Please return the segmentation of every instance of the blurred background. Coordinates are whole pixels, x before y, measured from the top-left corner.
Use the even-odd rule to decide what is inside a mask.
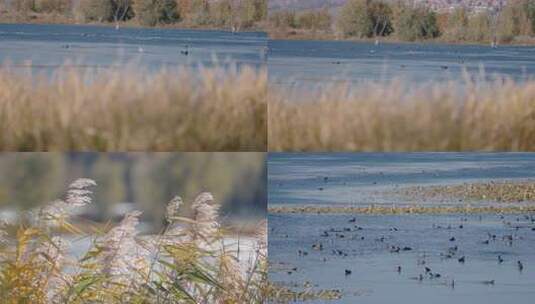
[[[209,191],[222,206],[221,213],[223,221],[234,222],[253,222],[265,217],[267,202],[265,153],[0,153],[0,218],[9,222],[16,221],[20,211],[28,210],[61,197],[70,183],[77,178],[84,177],[94,179],[98,185],[94,188],[93,203],[80,216],[99,222],[121,219],[124,213],[134,209],[143,211],[143,222],[151,223],[154,228],[160,227],[164,219],[165,205],[176,195],[180,195],[185,202],[181,213],[188,215],[191,202],[200,192]]]

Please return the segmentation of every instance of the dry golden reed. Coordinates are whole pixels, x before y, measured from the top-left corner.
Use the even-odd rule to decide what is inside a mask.
[[[511,80],[501,80],[485,85],[477,85],[469,81],[463,83],[433,84],[413,90],[407,82],[397,81],[381,84],[343,85],[315,91],[311,93],[289,92],[285,89],[270,89],[268,105],[268,139],[270,151],[472,151],[476,150],[493,151],[535,151],[535,80],[517,84]]]
[[[48,151],[52,150],[71,151],[174,151],[178,150],[199,151],[265,151],[267,144],[267,73],[249,68],[236,69],[210,68],[192,70],[148,72],[133,68],[85,73],[64,66],[51,77],[15,72],[8,67],[0,68],[0,151]]]
[[[226,233],[219,223],[219,206],[210,193],[201,193],[193,202],[194,215],[188,218],[181,217],[177,209],[182,201],[178,196],[170,202],[167,211],[165,228],[158,234],[141,235],[138,228],[143,213],[135,210],[126,214],[121,222],[106,231],[93,231],[87,234],[76,228],[78,221],[75,209],[92,203],[92,189],[97,183],[88,179],[78,179],[69,186],[65,196],[25,215],[29,219],[24,223],[0,224],[2,240],[0,247],[0,296],[7,304],[34,303],[39,304],[72,303],[136,303],[140,304],[205,303],[224,304],[265,303],[267,294],[267,252],[266,223],[262,221],[257,228],[258,232],[248,254],[239,253],[240,244],[230,244],[226,239]],[[86,239],[91,246],[78,257],[70,240]],[[67,233],[61,233],[52,227],[60,227]]]
[[[268,213],[275,214],[293,213],[300,214],[365,214],[388,215],[415,214],[452,214],[456,213],[463,214],[523,214],[535,212],[535,205],[488,206],[473,206],[469,204],[465,204],[456,206],[427,206],[414,204],[409,206],[381,205],[357,206],[316,206],[312,205],[300,206],[292,206],[268,207]]]

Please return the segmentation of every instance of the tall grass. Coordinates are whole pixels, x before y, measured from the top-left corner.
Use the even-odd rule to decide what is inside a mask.
[[[338,86],[312,93],[294,92],[290,93],[286,90],[270,90],[269,101],[269,130],[268,139],[270,151],[471,151],[475,150],[496,151],[535,151],[535,82],[517,83],[511,80],[505,80],[487,85],[477,85],[470,83],[445,85],[441,84],[434,84],[418,89],[411,89],[408,83],[401,81],[384,84],[367,84],[354,87]]]
[[[96,75],[64,67],[52,77],[29,75],[14,72],[6,67],[0,69],[0,150],[27,151],[81,151],[85,150],[100,151],[240,151],[244,150],[265,151],[267,143],[267,72],[246,68],[236,71],[213,68],[198,71],[192,70],[147,72],[133,68],[100,72]]]
[[[0,295],[5,303],[207,303],[264,303],[266,291],[266,224],[259,225],[258,240],[248,261],[239,261],[236,252],[223,242],[224,232],[218,221],[218,207],[210,193],[201,193],[191,205],[193,215],[190,219],[179,216],[182,202],[179,196],[171,200],[167,209],[165,229],[158,235],[140,236],[137,228],[141,213],[137,211],[129,212],[118,225],[106,231],[93,230],[89,235],[72,222],[75,210],[91,203],[91,187],[95,186],[94,180],[78,179],[70,185],[64,198],[50,203],[27,216],[27,223],[18,227],[2,227],[0,253]],[[92,240],[92,246],[80,259],[69,253],[73,248],[61,233],[66,231]],[[15,229],[16,233],[12,237],[7,231]]]

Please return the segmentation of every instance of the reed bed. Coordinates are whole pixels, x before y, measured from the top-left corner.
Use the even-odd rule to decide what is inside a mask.
[[[467,204],[456,206],[425,206],[414,204],[409,206],[402,206],[372,205],[360,207],[358,206],[314,206],[310,205],[300,206],[292,206],[268,207],[268,212],[274,214],[283,214],[287,213],[302,214],[361,214],[390,215],[413,214],[453,214],[457,213],[462,214],[522,214],[535,212],[535,205],[487,206],[474,206]]]
[[[315,289],[307,285],[311,285],[310,283],[306,283],[304,288],[296,289],[287,288],[282,286],[274,285],[271,287],[269,299],[271,303],[277,303],[281,304],[286,303],[305,302],[310,301],[327,301],[340,300],[342,297],[342,291],[338,289]]]
[[[474,83],[470,81],[446,84],[431,84],[417,88],[403,81],[396,80],[389,83],[371,83],[352,86],[342,85],[305,92],[301,90],[275,89],[269,91],[268,137],[269,151],[472,151],[476,150],[491,151],[535,151],[535,81],[517,83],[512,80],[500,80],[486,85]]]
[[[521,202],[535,202],[535,181],[504,182],[491,182],[482,183],[466,183],[458,185],[426,186],[420,186],[412,187],[402,190],[402,194],[412,197],[431,199],[436,198],[448,200],[452,198],[474,201],[489,201],[510,203]]]
[[[196,151],[265,151],[267,146],[267,72],[245,67],[241,69],[206,68],[200,70],[189,70],[171,71],[163,69],[155,72],[149,72],[134,68],[84,72],[64,66],[50,76],[16,72],[5,65],[0,71],[0,151],[175,151],[179,150]]]
[[[246,261],[239,261],[236,252],[223,242],[224,231],[218,221],[218,207],[210,193],[202,193],[191,204],[193,217],[185,218],[180,215],[182,201],[180,197],[173,198],[168,205],[165,220],[165,228],[157,235],[140,235],[137,227],[141,213],[137,211],[129,212],[118,225],[104,231],[95,230],[88,234],[74,224],[75,210],[92,203],[92,187],[96,185],[94,181],[87,179],[78,179],[71,184],[63,197],[27,214],[25,223],[17,226],[4,224],[0,232],[1,239],[0,254],[0,294],[5,304],[18,303],[226,303],[265,303],[267,289],[266,261],[267,257],[267,227],[265,223],[259,224],[254,251]],[[69,253],[73,248],[64,237],[61,231],[92,239],[90,249],[78,259]]]

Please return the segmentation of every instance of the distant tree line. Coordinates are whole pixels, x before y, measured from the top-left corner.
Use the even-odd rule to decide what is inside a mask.
[[[446,12],[435,12],[422,5],[415,5],[405,1],[365,0],[348,0],[346,4],[335,14],[326,9],[301,11],[279,10],[272,12],[268,18],[270,27],[277,29],[308,30],[328,32],[344,38],[362,38],[385,37],[390,36],[403,41],[412,41],[439,38],[449,41],[469,41],[480,42],[492,40],[504,42],[510,42],[518,36],[535,36],[535,1],[529,0],[511,0],[501,11],[470,11],[465,8],[459,8],[455,10]]]
[[[188,26],[225,27],[238,29],[250,28],[259,24],[267,18],[267,0],[218,0],[214,1],[206,0],[78,0],[75,6],[72,0],[3,0],[9,2],[5,6],[19,13],[51,13],[75,16],[87,22],[105,22],[136,21],[143,25],[152,26],[162,24],[181,23]]]

